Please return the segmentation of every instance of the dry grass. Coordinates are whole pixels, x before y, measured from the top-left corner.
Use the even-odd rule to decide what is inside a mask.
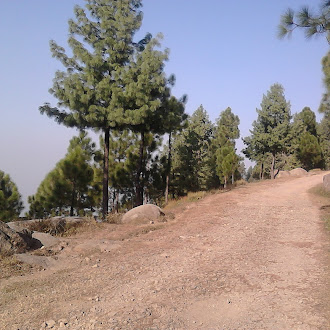
[[[310,189],[309,192],[313,194],[317,199],[318,201],[322,206],[320,207],[321,213],[321,217],[325,224],[325,226],[330,232],[330,192],[325,190],[323,184],[320,184]]]
[[[23,263],[17,260],[18,259],[14,256],[1,256],[0,254],[0,270],[1,268],[0,275],[0,279],[5,279],[15,275],[17,276],[21,275],[22,276],[30,272],[34,268],[31,266]]]
[[[164,208],[165,211],[172,210],[182,207],[184,208],[186,205],[192,202],[196,202],[199,200],[201,200],[210,195],[222,193],[224,193],[233,189],[237,187],[249,184],[249,183],[244,180],[239,180],[234,183],[234,185],[230,185],[225,189],[213,189],[206,191],[190,192],[185,196],[175,199],[170,199],[168,203]]]
[[[105,221],[106,223],[113,224],[120,224],[121,222],[121,218],[122,220],[123,213],[109,213],[106,218]]]
[[[66,237],[90,230],[91,226],[98,225],[93,218],[87,218],[82,221],[72,222],[68,222],[63,219],[56,221],[49,219],[45,219],[37,221],[30,225],[29,228],[30,230],[40,232],[47,233],[54,236]]]
[[[175,199],[170,199],[168,203],[164,208],[164,209],[167,215],[168,212],[166,211],[175,209],[179,207],[185,206],[187,204],[201,200],[207,196],[215,193],[219,191],[217,190],[213,190],[209,191],[206,191],[190,192],[185,196]]]

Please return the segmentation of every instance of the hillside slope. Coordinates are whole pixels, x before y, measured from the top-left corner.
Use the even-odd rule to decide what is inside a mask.
[[[200,201],[192,204],[176,215],[175,221],[166,224],[161,229],[137,236],[129,235],[122,241],[118,232],[133,229],[124,225],[106,227],[101,230],[69,239],[69,245],[58,255],[57,266],[22,277],[14,277],[0,281],[0,329],[31,329],[67,327],[73,329],[330,329],[328,288],[329,290],[329,238],[319,217],[319,206],[312,202],[308,189],[322,182],[324,173],[309,177],[247,185],[226,193],[211,195]]]

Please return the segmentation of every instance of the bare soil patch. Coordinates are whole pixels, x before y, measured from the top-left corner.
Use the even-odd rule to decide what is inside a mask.
[[[214,194],[192,203],[184,205],[184,209],[174,208],[175,218],[165,223],[139,226],[129,225],[105,224],[65,240],[68,245],[56,254],[57,261],[55,266],[45,270],[0,280],[0,329],[13,329],[67,328],[76,329],[330,329],[328,288],[329,290],[329,238],[321,220],[320,205],[310,196],[309,189],[322,182],[323,173],[307,177],[250,184],[225,193]]]

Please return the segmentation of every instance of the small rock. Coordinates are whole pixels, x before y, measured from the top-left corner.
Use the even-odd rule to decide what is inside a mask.
[[[94,268],[98,268],[100,266],[97,264],[95,264],[91,267]]]
[[[91,259],[88,257],[86,257],[85,260],[87,262],[89,262]]]
[[[53,320],[48,320],[50,321],[46,321],[47,327],[48,328],[53,328],[56,324],[57,323]]]
[[[68,323],[69,322],[65,319],[61,319],[57,322],[59,322],[59,327],[62,328],[66,327]]]

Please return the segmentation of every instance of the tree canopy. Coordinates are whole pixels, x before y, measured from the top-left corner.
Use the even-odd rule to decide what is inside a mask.
[[[232,183],[234,183],[234,176],[235,172],[239,166],[240,157],[236,154],[235,143],[235,139],[239,139],[240,133],[238,126],[240,122],[239,117],[233,114],[231,108],[229,107],[221,113],[216,126],[215,131],[214,138],[212,142],[212,148],[215,152],[214,151],[216,166],[216,173],[220,180],[224,183],[224,187],[226,188],[228,179],[231,174],[232,178]]]
[[[6,222],[13,220],[19,217],[20,213],[23,209],[23,205],[20,194],[16,185],[11,179],[9,175],[0,170],[0,220]]]
[[[286,101],[284,94],[284,88],[279,84],[273,84],[267,94],[263,96],[260,109],[257,109],[258,116],[257,120],[253,122],[253,127],[251,131],[251,136],[244,139],[243,141],[247,147],[243,152],[252,160],[257,160],[259,157],[263,158],[268,153],[272,154],[271,174],[271,178],[274,179],[274,172],[276,155],[285,150],[287,146],[288,138],[290,130],[290,122],[291,116],[290,107],[290,103]]]
[[[58,107],[52,107],[47,102],[39,108],[41,112],[55,119],[58,123],[81,129],[90,128],[96,131],[104,131],[103,196],[103,216],[108,212],[108,181],[109,133],[111,129],[135,128],[146,124],[147,119],[160,107],[162,94],[166,91],[167,81],[163,72],[164,63],[167,59],[167,51],[156,50],[160,46],[159,40],[148,34],[138,42],[134,42],[134,36],[141,26],[142,22],[141,1],[137,0],[86,0],[85,10],[77,5],[74,10],[75,19],[69,20],[69,35],[68,44],[72,53],[70,57],[64,48],[51,41],[50,45],[53,56],[62,63],[66,71],[56,71],[53,86],[49,91],[58,101]]]
[[[41,183],[35,195],[29,197],[30,209],[29,216],[43,218],[52,215],[70,214],[71,216],[78,215],[86,209],[92,209],[94,205],[88,190],[92,189],[92,184],[94,173],[91,163],[93,156],[95,146],[83,131],[78,137],[73,137],[68,148],[68,152],[64,158],[58,162],[53,170],[49,172],[45,178]]]

